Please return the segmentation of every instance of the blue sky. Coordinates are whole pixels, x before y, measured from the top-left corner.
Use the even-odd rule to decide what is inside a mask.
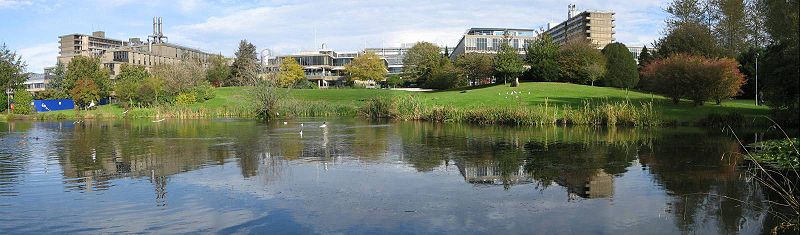
[[[299,1],[277,0],[176,0],[172,1],[110,0],[53,1],[45,0],[0,0],[0,41],[23,56],[27,63],[29,72],[41,72],[43,67],[55,64],[58,48],[58,36],[73,33],[88,33],[102,29],[109,38],[126,39],[133,37],[146,38],[152,31],[152,16],[164,17],[164,32],[172,42],[232,57],[240,39],[248,39],[260,49],[267,48],[282,54],[317,48],[324,42],[329,48],[339,51],[355,51],[365,47],[398,46],[402,43],[428,41],[443,45],[454,46],[467,28],[474,27],[542,28],[549,22],[558,23],[566,19],[568,3],[575,3],[579,10],[603,10],[616,12],[616,37],[619,42],[636,45],[648,45],[661,35],[666,15],[663,10],[668,0],[594,0],[576,1],[512,0],[436,1],[412,0],[400,1],[384,0],[366,1],[344,0]]]

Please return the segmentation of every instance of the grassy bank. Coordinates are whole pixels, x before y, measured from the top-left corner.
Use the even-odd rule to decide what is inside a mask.
[[[410,95],[415,96],[411,102],[418,103],[422,110],[418,114],[428,116],[424,118],[403,118],[407,119],[437,119],[430,115],[439,115],[443,118],[455,121],[467,121],[479,123],[505,123],[507,119],[522,116],[541,116],[514,121],[521,124],[532,122],[538,123],[545,119],[567,123],[597,122],[599,108],[606,108],[605,112],[622,112],[618,116],[652,113],[657,116],[660,121],[687,125],[697,123],[712,114],[723,114],[736,113],[746,120],[756,116],[769,114],[766,106],[755,106],[751,100],[729,100],[720,105],[709,103],[696,107],[687,102],[673,104],[667,99],[660,96],[614,88],[600,87],[561,83],[522,83],[520,87],[513,88],[502,85],[485,86],[467,89],[431,92],[416,92],[363,89],[288,90],[289,99],[282,101],[278,112],[280,117],[333,116],[356,116],[365,105],[376,98],[397,99]],[[182,107],[160,107],[130,110],[127,114],[123,114],[123,109],[114,105],[102,106],[95,110],[77,112],[72,110],[43,113],[21,118],[46,119],[114,118],[192,118],[215,117],[251,117],[244,87],[226,87],[216,89],[216,97],[205,102]],[[589,121],[580,121],[582,115]],[[607,123],[609,115],[603,118]],[[551,116],[546,119],[543,113]],[[650,109],[643,112],[642,107]]]

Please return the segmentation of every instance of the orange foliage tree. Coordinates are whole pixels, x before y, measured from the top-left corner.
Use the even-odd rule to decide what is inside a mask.
[[[738,69],[738,63],[733,59],[728,58],[716,59],[710,59],[700,56],[695,56],[683,54],[677,54],[667,58],[655,61],[645,66],[642,71],[644,88],[672,99],[673,103],[678,103],[681,98],[692,100],[695,105],[702,105],[705,101],[712,100],[719,104],[725,99],[735,96],[741,92],[741,86],[745,84],[744,76]]]

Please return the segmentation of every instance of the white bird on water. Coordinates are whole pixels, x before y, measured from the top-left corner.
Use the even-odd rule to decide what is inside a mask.
[[[165,118],[163,118],[159,120],[154,120],[151,122],[156,123],[161,122],[165,120]]]
[[[328,126],[327,125],[326,122],[322,122],[324,123],[320,126],[320,128],[324,128]]]

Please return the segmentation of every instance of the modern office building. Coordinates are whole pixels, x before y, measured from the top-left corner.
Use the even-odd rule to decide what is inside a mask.
[[[549,26],[545,33],[549,34],[556,42],[562,45],[570,41],[581,40],[586,40],[597,46],[597,48],[602,48],[606,45],[614,41],[615,27],[615,21],[614,17],[615,13],[604,11],[584,11],[576,14],[576,7],[573,3],[568,6],[568,15],[567,20],[553,27]]]
[[[529,41],[535,39],[535,31],[531,29],[494,28],[471,28],[464,33],[459,42],[450,54],[450,58],[454,60],[463,54],[470,53],[490,53],[494,54],[498,52],[502,43],[506,42],[518,51],[519,54],[525,54],[527,45]]]
[[[168,42],[168,37],[164,36],[162,18],[153,18],[153,35],[149,36],[146,42],[136,38],[131,38],[127,41],[115,39],[106,38],[104,32],[100,31],[92,33],[92,35],[72,34],[60,36],[60,49],[58,61],[66,66],[75,56],[90,56],[100,58],[101,62],[111,73],[112,78],[119,73],[122,64],[126,64],[139,65],[149,69],[153,66],[161,64],[169,64],[181,61],[194,61],[205,64],[213,54],[196,49],[174,44]]]
[[[26,90],[30,92],[36,92],[43,91],[47,88],[47,84],[49,80],[45,74],[34,73],[30,73],[28,74],[27,75],[27,79],[23,84]]]
[[[349,64],[356,57],[365,52],[344,52],[338,53],[329,49],[323,48],[317,51],[306,51],[293,54],[279,56],[269,61],[267,71],[278,71],[283,60],[289,59],[293,59],[304,68],[306,79],[317,84],[320,88],[324,88],[344,82],[346,74],[345,65]],[[384,58],[384,63],[388,68],[388,63]]]
[[[404,43],[399,47],[393,47],[371,48],[366,48],[363,52],[371,52],[375,53],[379,56],[387,61],[388,65],[388,75],[397,75],[401,74],[404,67],[403,61],[410,48],[414,46],[417,43]],[[448,48],[440,46],[440,53],[444,55],[444,54],[448,53]]]

